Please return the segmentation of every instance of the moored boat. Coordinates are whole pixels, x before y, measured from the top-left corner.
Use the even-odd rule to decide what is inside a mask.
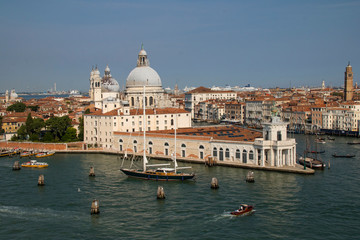
[[[32,151],[25,151],[21,153],[20,156],[21,157],[29,157],[34,155],[36,154]]]
[[[298,163],[302,165],[304,165],[305,163],[306,167],[307,167],[315,169],[322,169],[326,166],[324,162],[318,159],[307,157],[304,159],[305,158],[301,156],[298,160]]]
[[[351,145],[355,145],[360,144],[360,142],[347,142],[347,144]]]
[[[335,153],[331,155],[336,158],[351,158],[356,157],[354,156],[356,155],[352,154],[338,155]]]
[[[37,168],[47,168],[48,166],[49,165],[45,162],[37,162],[36,160],[32,160],[28,162],[26,162],[21,164],[21,167]]]
[[[50,151],[46,152],[41,152],[36,154],[35,157],[37,158],[41,158],[51,156],[55,154],[55,152],[53,151]]]
[[[247,215],[252,213],[253,211],[254,213],[254,207],[250,205],[245,204],[241,204],[239,207],[239,209],[237,209],[229,214],[237,216],[242,215]]]
[[[13,153],[10,151],[1,151],[0,153],[0,157],[10,156],[9,155]]]
[[[144,128],[143,135],[144,140],[143,153],[143,158],[142,160],[143,164],[143,168],[139,170],[137,169],[131,169],[121,168],[120,170],[129,177],[132,177],[142,179],[162,181],[182,181],[192,179],[195,177],[195,173],[186,173],[178,172],[178,169],[192,168],[190,167],[178,167],[176,159],[176,127],[177,125],[175,116],[175,128],[174,132],[175,138],[174,137],[175,143],[175,151],[173,155],[174,168],[167,168],[147,169],[147,167],[163,166],[167,166],[171,164],[155,164],[149,165],[147,164],[146,149],[146,121],[143,121],[143,130]],[[146,114],[145,107],[145,85],[144,88],[143,107],[144,105],[143,114],[143,119],[146,119],[145,112]]]

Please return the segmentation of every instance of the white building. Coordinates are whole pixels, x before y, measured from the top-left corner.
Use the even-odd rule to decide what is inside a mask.
[[[124,106],[124,107],[104,113],[100,110],[94,113],[88,114],[84,116],[84,142],[104,148],[113,148],[114,137],[113,136],[114,132],[130,132],[134,135],[139,135],[142,130],[143,132],[143,126],[144,122],[142,109],[132,109],[128,106]],[[191,127],[191,118],[190,113],[182,109],[168,108],[159,109],[153,108],[155,109],[147,109],[146,112],[145,121],[146,131],[174,129],[175,117],[178,122],[178,127],[183,128]]]
[[[208,88],[203,87],[199,87],[195,89],[185,93],[185,110],[190,111],[193,119],[194,117],[195,119],[195,113],[194,109],[196,105],[203,101],[210,100],[210,99],[225,100],[235,100],[237,96],[236,92],[230,91],[214,91]]]

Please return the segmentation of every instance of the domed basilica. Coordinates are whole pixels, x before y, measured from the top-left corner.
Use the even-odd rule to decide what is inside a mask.
[[[156,71],[152,68],[150,66],[146,51],[142,47],[138,55],[137,65],[129,74],[126,81],[126,88],[124,93],[120,93],[119,83],[111,76],[110,69],[107,65],[106,67],[104,75],[101,79],[100,72],[97,67],[90,72],[90,89],[89,93],[91,100],[95,103],[95,107],[103,110],[104,113],[120,107],[127,105],[133,108],[143,108],[144,86],[145,88],[145,108],[163,108],[172,106],[171,102],[163,89],[160,77]]]

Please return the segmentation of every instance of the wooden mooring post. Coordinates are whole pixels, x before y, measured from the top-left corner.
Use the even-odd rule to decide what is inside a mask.
[[[253,183],[255,182],[254,175],[255,174],[251,171],[249,171],[246,177],[246,182]]]
[[[157,193],[157,199],[165,199],[165,195],[164,188],[162,186],[158,186]]]
[[[211,181],[211,189],[218,189],[219,187],[218,181],[217,178],[213,177]]]
[[[89,177],[90,176],[91,177],[95,177],[95,174],[94,167],[90,167]]]
[[[96,200],[96,199],[92,201],[91,208],[91,215],[95,214],[99,214],[100,213],[99,206],[99,200]]]
[[[15,170],[20,170],[21,169],[19,161],[15,161],[12,169]]]
[[[44,179],[44,175],[40,174],[42,175],[39,175],[38,182],[38,186],[44,186],[45,184]]]

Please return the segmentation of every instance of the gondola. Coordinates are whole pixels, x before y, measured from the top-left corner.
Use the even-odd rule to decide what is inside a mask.
[[[338,155],[335,153],[331,155],[336,158],[352,158],[356,156],[353,154],[339,155]]]

